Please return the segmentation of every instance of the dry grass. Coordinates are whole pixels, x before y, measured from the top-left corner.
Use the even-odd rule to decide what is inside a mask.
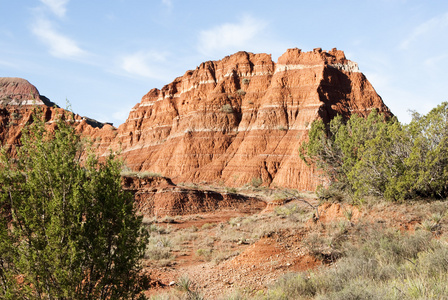
[[[260,291],[256,296],[238,293],[227,299],[302,299],[448,299],[448,288],[446,284],[448,277],[448,202],[444,201],[428,202],[417,202],[410,204],[392,204],[379,201],[374,203],[363,203],[364,219],[353,223],[349,214],[342,220],[311,226],[307,236],[302,242],[311,254],[329,263],[318,270],[286,275],[267,291]],[[393,226],[401,226],[403,222],[417,222],[416,231],[402,231]],[[287,216],[297,208],[279,207],[275,212]],[[392,220],[383,220],[393,216],[398,219]],[[367,217],[374,215],[377,221]]]

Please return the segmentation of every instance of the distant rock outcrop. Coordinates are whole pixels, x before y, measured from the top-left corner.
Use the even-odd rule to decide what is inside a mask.
[[[327,121],[338,114],[347,117],[354,113],[366,116],[374,107],[385,114],[392,114],[355,63],[346,59],[342,51],[334,49],[327,52],[317,48],[310,52],[303,52],[299,49],[290,49],[279,58],[277,63],[273,62],[270,55],[239,52],[218,61],[209,61],[186,73],[161,89],[151,89],[131,111],[127,120],[117,129],[109,125],[99,128],[91,127],[85,118],[79,117],[78,129],[91,138],[99,154],[104,155],[111,150],[119,150],[128,167],[134,171],[148,171],[172,178],[174,182],[214,182],[232,186],[238,186],[261,180],[263,185],[296,188],[302,190],[313,190],[318,183],[314,170],[303,163],[298,156],[298,148],[307,135],[311,122],[320,118]],[[5,134],[5,125],[11,117],[11,101],[0,115],[0,134]],[[26,93],[38,98],[38,91],[23,89]],[[25,95],[11,88],[9,83],[7,93]],[[22,103],[29,99],[21,98]]]
[[[45,97],[40,95],[36,87],[28,82],[27,80],[21,78],[7,77],[0,77],[0,105],[5,106],[5,105],[16,106],[39,105],[54,106],[55,104]]]
[[[0,141],[1,145],[8,147],[9,151],[14,152],[17,145],[19,145],[23,127],[31,122],[31,116],[35,107],[41,108],[44,119],[50,123],[58,116],[62,116],[67,112],[63,109],[58,107],[46,97],[41,95],[35,86],[30,83],[25,79],[8,77],[0,77]],[[77,130],[85,135],[90,136],[104,126],[105,124],[89,118],[79,116],[75,114],[74,119]],[[109,124],[105,127],[112,127]]]

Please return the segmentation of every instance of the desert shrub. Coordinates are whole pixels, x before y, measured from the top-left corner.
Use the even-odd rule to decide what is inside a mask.
[[[195,290],[193,282],[190,280],[188,276],[184,275],[178,279],[177,286],[178,290],[184,293],[185,297],[180,298],[182,299],[193,300],[200,300],[204,299],[200,294],[200,293]]]
[[[237,189],[233,187],[229,188],[226,188],[226,192],[229,193],[237,193]]]
[[[201,248],[196,250],[196,255],[201,258],[205,260],[206,261],[210,261],[212,259],[212,255],[213,251],[211,248]]]
[[[329,186],[336,183],[343,189],[359,199],[366,195],[384,197],[391,200],[402,200],[417,197],[446,198],[448,193],[448,102],[444,102],[424,116],[414,113],[412,121],[407,125],[400,124],[396,118],[386,118],[373,109],[366,119],[353,114],[346,122],[339,116],[335,117],[329,124],[325,124],[320,120],[313,122],[309,134],[309,141],[303,143],[300,149],[301,158],[323,170],[324,177],[329,180]]]
[[[136,215],[132,195],[122,190],[120,175],[121,163],[111,154],[102,161],[86,149],[80,137],[70,125],[73,116],[64,116],[68,119],[57,118],[54,129],[48,130],[41,113],[35,111],[31,125],[23,129],[22,145],[14,159],[3,152],[0,162],[0,283],[0,298],[5,299],[122,299],[134,297],[139,293],[140,261],[143,256],[147,238],[142,226],[142,218]],[[17,285],[18,276],[22,283]]]
[[[221,110],[222,112],[230,114],[234,112],[232,111],[234,111],[232,106],[229,104],[224,104],[221,108]]]
[[[22,118],[21,117],[21,115],[19,113],[15,112],[14,111],[11,115],[12,119],[15,120]]]
[[[159,235],[150,237],[148,244],[147,244],[144,257],[153,261],[155,264],[163,266],[163,265],[167,265],[174,259],[174,255],[172,253],[172,245],[171,240],[166,237],[161,235]]]
[[[240,89],[236,91],[237,95],[242,96],[243,96],[247,93],[242,89]]]
[[[262,178],[258,177],[254,177],[251,179],[251,183],[250,183],[252,186],[257,188],[258,187],[261,185],[262,185],[263,181]]]
[[[250,79],[248,78],[243,78],[242,81],[243,84],[249,84],[250,83]]]
[[[204,230],[212,228],[216,225],[215,224],[209,223],[204,223],[201,227],[202,230]]]

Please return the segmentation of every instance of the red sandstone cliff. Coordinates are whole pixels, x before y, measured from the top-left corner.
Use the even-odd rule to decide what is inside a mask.
[[[163,174],[178,182],[186,181],[201,182],[220,181],[227,185],[242,185],[251,182],[252,178],[261,178],[265,185],[289,187],[305,190],[313,190],[317,182],[312,170],[301,161],[298,155],[298,149],[312,121],[318,118],[328,120],[337,114],[349,115],[353,113],[366,114],[374,107],[382,112],[391,113],[363,74],[359,72],[357,64],[346,59],[343,52],[335,49],[328,52],[317,49],[311,52],[302,52],[298,49],[290,49],[273,63],[270,55],[239,52],[218,61],[211,61],[203,63],[193,71],[189,71],[161,89],[153,89],[132,109],[126,122],[119,127],[116,142],[120,142],[127,165],[134,170],[147,170]]]
[[[0,79],[0,144],[6,147],[11,151],[15,151],[15,147],[19,145],[23,127],[31,122],[32,116],[35,106],[40,108],[44,118],[51,124],[57,117],[61,117],[67,112],[63,109],[58,107],[48,99],[40,94],[36,87],[24,79],[18,78],[4,77]],[[89,136],[98,135],[100,131],[105,140],[109,136],[115,136],[112,132],[114,128],[110,125],[101,123],[91,119],[74,114],[74,120],[76,129],[84,135]],[[113,138],[108,138],[109,144]]]
[[[365,116],[372,108],[390,114],[389,110],[354,62],[347,60],[343,52],[335,49],[328,52],[316,49],[311,52],[303,52],[298,49],[290,49],[274,63],[270,55],[239,52],[218,61],[205,62],[195,69],[186,73],[161,89],[151,89],[131,111],[126,122],[117,129],[111,126],[92,126],[88,119],[76,115],[78,130],[91,138],[100,155],[108,154],[109,149],[120,150],[128,167],[136,171],[151,171],[171,178],[176,182],[218,182],[234,186],[250,183],[253,178],[261,178],[264,185],[288,187],[311,191],[318,183],[313,171],[299,159],[298,149],[314,119],[321,118],[327,121],[337,114],[348,116],[354,112]],[[32,99],[44,99],[36,89],[22,87],[19,93],[10,78],[0,82],[0,98],[10,99],[1,103],[0,120],[0,139],[9,144],[16,143],[22,126],[7,127],[19,113],[25,117],[19,124],[24,124]],[[51,108],[42,101],[48,120],[54,119],[55,108]]]

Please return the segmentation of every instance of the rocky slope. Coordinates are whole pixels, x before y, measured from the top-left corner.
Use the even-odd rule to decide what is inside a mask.
[[[136,206],[138,211],[145,217],[160,217],[169,216],[192,215],[200,213],[223,211],[229,210],[244,213],[254,213],[265,209],[267,204],[263,201],[255,197],[251,197],[229,192],[220,192],[211,190],[188,187],[177,186],[172,183],[170,179],[162,177],[149,177],[143,178],[122,176],[122,185],[124,189],[130,191],[134,196]]]
[[[346,59],[343,52],[336,49],[326,52],[319,48],[309,52],[303,52],[299,49],[289,49],[274,64],[270,55],[239,52],[218,61],[209,61],[186,73],[161,89],[151,89],[131,111],[127,120],[117,129],[111,126],[92,122],[84,117],[76,116],[78,130],[91,138],[100,155],[107,155],[111,149],[120,151],[128,167],[134,171],[148,171],[172,178],[174,182],[213,182],[237,187],[257,180],[266,186],[274,186],[311,190],[319,183],[314,171],[303,163],[298,156],[298,147],[307,136],[307,131],[313,120],[321,118],[327,121],[338,113],[347,117],[353,113],[365,115],[374,108],[390,115],[389,110],[355,63]],[[7,144],[17,144],[22,125],[26,122],[33,103],[44,106],[47,119],[51,121],[57,110],[26,81],[15,78],[3,78],[0,82],[0,139]]]
[[[299,159],[298,150],[313,120],[320,118],[328,120],[337,114],[348,116],[354,112],[365,116],[373,107],[390,114],[389,110],[355,63],[346,59],[343,52],[335,49],[327,52],[315,48],[312,52],[303,52],[298,49],[290,49],[274,63],[270,55],[239,52],[218,61],[205,62],[195,69],[186,73],[161,89],[151,89],[131,111],[126,122],[119,127],[115,147],[120,143],[128,166],[135,171],[149,170],[172,178],[176,182],[187,182],[216,181],[233,187],[249,183],[254,179],[261,179],[264,185],[290,187],[305,190],[313,190],[318,182],[313,171]]]
[[[9,77],[0,77],[0,143],[11,151],[15,151],[16,146],[19,145],[23,127],[30,122],[35,106],[40,108],[45,119],[51,124],[54,119],[66,114],[66,110],[58,107],[46,97],[41,95],[35,86],[30,83],[25,79]],[[101,135],[106,136],[107,129],[114,129],[111,125],[102,123],[86,117],[82,117],[75,114],[74,119],[77,131],[82,133],[86,136],[94,136],[103,128]]]

